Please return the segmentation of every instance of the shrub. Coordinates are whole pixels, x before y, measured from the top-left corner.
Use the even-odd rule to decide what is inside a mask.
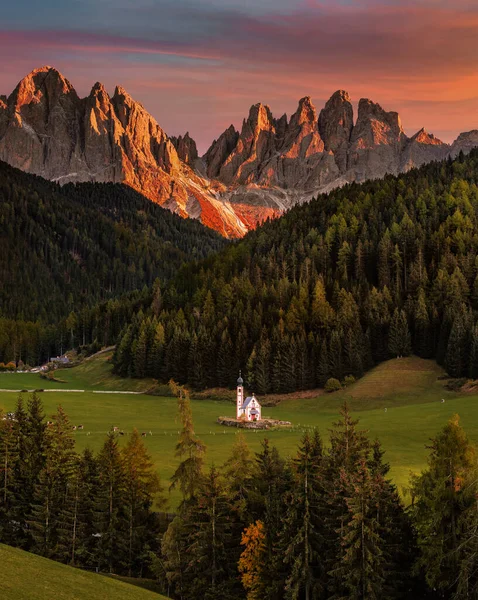
[[[325,391],[330,392],[338,391],[342,388],[341,384],[339,380],[335,378],[329,378],[326,383],[325,386]]]
[[[16,366],[15,362],[12,361],[7,364],[6,365],[6,369],[10,371],[14,371],[16,370]]]
[[[344,386],[347,387],[351,385],[357,381],[353,375],[347,375],[344,380]]]

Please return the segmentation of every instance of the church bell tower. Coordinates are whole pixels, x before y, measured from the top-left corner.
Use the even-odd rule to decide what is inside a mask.
[[[239,373],[239,377],[237,381],[237,386],[236,409],[236,419],[240,419],[242,412],[241,414],[241,409],[243,405],[244,399],[244,393],[243,382],[244,384],[241,374],[241,370]]]

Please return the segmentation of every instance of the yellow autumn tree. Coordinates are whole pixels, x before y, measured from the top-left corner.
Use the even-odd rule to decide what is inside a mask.
[[[241,545],[245,547],[239,560],[238,569],[241,574],[242,583],[247,593],[247,600],[260,600],[263,596],[261,589],[261,578],[263,567],[263,560],[265,549],[265,531],[263,522],[259,520],[245,528],[242,536]]]

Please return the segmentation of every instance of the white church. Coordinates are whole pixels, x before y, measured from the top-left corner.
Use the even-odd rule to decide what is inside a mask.
[[[240,371],[237,383],[236,412],[236,417],[238,420],[253,421],[257,421],[261,420],[261,405],[254,394],[244,400],[244,393],[243,380]]]

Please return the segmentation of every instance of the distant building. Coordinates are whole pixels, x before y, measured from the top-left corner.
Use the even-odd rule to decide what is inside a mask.
[[[254,394],[244,400],[244,393],[243,380],[240,372],[237,382],[236,411],[236,418],[248,421],[257,421],[261,420],[261,405]]]
[[[69,358],[65,355],[61,356],[58,356],[54,358],[51,358],[50,362],[54,363],[63,364],[69,364],[70,361]]]

